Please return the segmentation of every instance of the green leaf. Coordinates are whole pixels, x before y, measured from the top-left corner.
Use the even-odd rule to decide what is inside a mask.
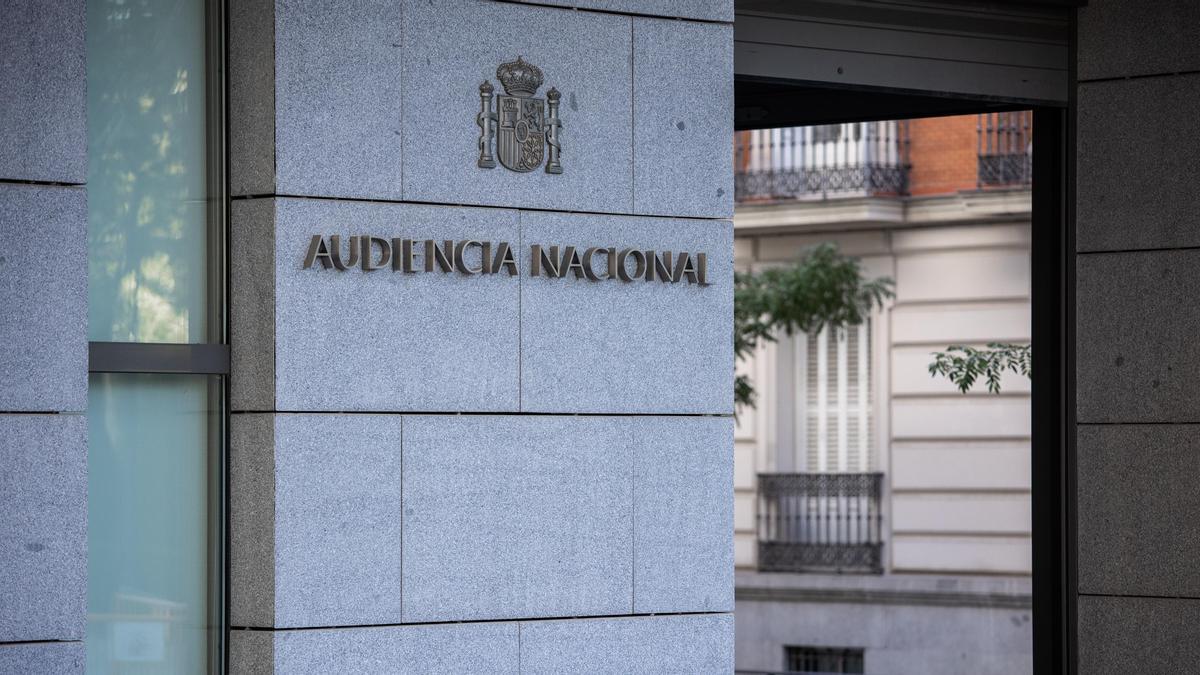
[[[871,311],[893,296],[893,282],[889,277],[866,281],[859,260],[839,254],[835,244],[825,243],[806,250],[798,260],[790,265],[768,269],[758,273],[735,273],[734,306],[734,346],[736,359],[747,359],[761,342],[775,340],[780,331],[788,335],[798,332],[813,333],[825,327],[834,328],[861,324],[869,318]],[[755,390],[748,376],[735,376],[735,405],[738,410],[755,405]]]
[[[950,380],[963,393],[968,392],[981,375],[986,380],[988,390],[992,393],[1001,393],[1000,379],[1005,370],[1031,378],[1031,345],[1026,345],[992,342],[982,349],[959,345],[950,345],[944,351],[932,353],[933,359],[928,368],[931,376],[943,376]]]

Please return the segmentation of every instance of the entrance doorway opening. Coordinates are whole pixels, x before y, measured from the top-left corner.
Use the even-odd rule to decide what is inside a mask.
[[[1073,249],[1068,211],[1068,117],[1065,107],[1003,97],[858,86],[738,75],[735,100],[735,240],[739,272],[750,273],[793,263],[815,244],[827,242],[860,261],[865,276],[890,278],[895,294],[859,326],[779,336],[738,366],[759,388],[755,410],[740,414],[736,440],[737,670],[748,673],[1063,672],[1070,646],[1073,599],[1067,592],[1071,562],[1072,454],[1067,397],[1072,285],[1065,256]],[[1037,376],[1005,375],[992,393],[984,376],[964,394],[950,381],[927,371],[939,353],[956,344],[988,352],[990,342],[1009,348],[1037,345]]]

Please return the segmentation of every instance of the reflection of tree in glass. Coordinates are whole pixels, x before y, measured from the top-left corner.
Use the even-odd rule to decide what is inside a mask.
[[[90,299],[92,340],[171,342],[199,341],[204,339],[205,241],[205,119],[203,34],[191,27],[204,25],[203,2],[196,0],[91,0],[88,4],[88,66]]]

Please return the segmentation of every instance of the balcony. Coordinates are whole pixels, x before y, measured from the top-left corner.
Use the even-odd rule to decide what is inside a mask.
[[[978,157],[977,184],[978,188],[1028,186],[1032,184],[1032,138],[1031,134],[1032,112],[1028,111],[982,114],[978,115],[977,130]]]
[[[767,202],[801,199],[819,200],[839,196],[902,195],[907,193],[909,174],[909,123],[905,121],[886,121],[768,129],[739,132],[735,138],[735,198],[737,202]]]
[[[882,518],[880,510],[883,473],[797,473],[793,474],[759,474],[757,526],[758,544],[758,570],[765,572],[882,573]]]

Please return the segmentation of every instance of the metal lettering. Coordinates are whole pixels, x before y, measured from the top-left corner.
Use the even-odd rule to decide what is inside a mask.
[[[646,251],[647,259],[653,259],[653,264],[648,263],[646,278],[647,281],[652,281],[656,274],[661,281],[666,282],[672,281],[672,255],[670,251],[664,251],[657,255],[652,251]]]
[[[408,239],[402,239],[400,248],[401,254],[397,260],[399,261],[401,270],[406,273],[413,273],[420,270],[416,265],[417,250],[414,244],[414,240]]]
[[[480,246],[481,264],[482,273],[487,274],[491,274],[493,270],[491,263],[491,250],[492,246],[491,242],[482,242]]]
[[[518,275],[518,267],[511,248],[507,242],[499,242],[496,255],[492,264],[492,271],[497,272],[502,268],[507,268],[510,276],[514,276]]]
[[[367,272],[379,269],[388,265],[391,258],[391,249],[389,243],[386,239],[378,237],[364,235],[360,238],[361,244],[361,265],[362,271]],[[380,257],[378,263],[372,263],[372,249],[374,244],[380,245]]]
[[[393,237],[391,240],[391,246],[392,252],[391,267],[393,272],[401,271],[403,258],[403,238]]]
[[[531,276],[540,276],[541,268],[542,247],[539,245],[532,245],[530,249],[531,257],[530,265],[531,271]]]
[[[358,263],[359,253],[358,236],[351,236],[349,244],[349,261],[344,263],[341,257],[341,252],[340,235],[332,235],[329,237],[331,248],[331,257],[334,267],[340,271],[344,271],[349,268],[354,266]]]
[[[548,252],[539,245],[533,245],[531,248],[531,276],[539,276],[543,265],[546,270],[546,276],[553,278],[561,277],[558,254],[559,246],[550,246]]]
[[[464,240],[458,242],[454,247],[454,263],[459,272],[470,275],[488,271],[487,252],[483,252],[481,265],[477,268],[472,269],[465,263],[464,254],[466,248],[471,245],[482,247],[482,243],[474,240]]]
[[[588,277],[591,281],[600,281],[601,277],[592,266],[592,257],[601,251],[608,252],[608,250],[602,249],[598,246],[592,246],[587,251],[583,251],[583,275]],[[610,272],[611,275],[611,267]]]
[[[647,267],[645,254],[642,251],[634,249],[624,249],[617,255],[616,264],[617,275],[622,281],[631,282],[635,279],[641,278],[646,272]],[[635,270],[631,276],[628,271],[627,262],[630,256],[634,257],[635,265]]]
[[[697,273],[691,257],[687,252],[681,252],[677,261],[673,281],[678,282],[681,278],[686,277],[689,284],[694,284],[697,280]]]
[[[348,246],[342,247],[342,235],[319,235],[311,235],[303,261],[303,269],[309,269],[319,262],[322,268],[343,271],[356,267],[368,272],[390,267],[393,272],[415,273],[421,271],[459,272],[467,275],[508,273],[509,277],[521,275],[515,251],[508,241],[495,242],[470,239],[416,240],[397,237],[388,238],[364,234],[348,236]],[[529,275],[562,278],[573,272],[576,279],[633,281],[638,280],[678,283],[685,280],[690,284],[709,286],[707,253],[677,252],[661,250],[591,246],[582,251],[571,245],[530,245]],[[424,261],[418,261],[421,242],[424,246]],[[479,250],[478,262],[473,257],[472,246]]]
[[[585,272],[583,264],[574,246],[566,246],[563,252],[559,268],[560,276],[564,276],[569,272],[574,272],[577,279],[581,279],[585,277]]]
[[[331,258],[328,248],[325,243],[324,238],[320,235],[313,235],[311,239],[308,251],[303,265],[303,269],[307,269],[311,267],[314,262],[319,259],[323,269],[328,269],[333,266]]]
[[[433,272],[435,263],[440,267],[443,272],[449,272],[453,271],[453,262],[452,264],[454,242],[451,240],[444,240],[443,244],[444,248],[439,248],[434,240],[425,240],[425,272]]]

